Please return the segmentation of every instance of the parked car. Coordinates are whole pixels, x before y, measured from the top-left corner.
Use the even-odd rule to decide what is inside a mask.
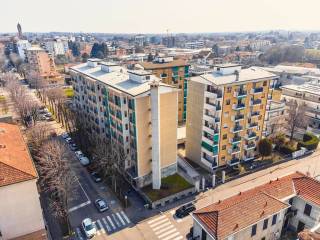
[[[250,168],[249,166],[250,170],[256,169],[255,168],[259,167],[259,163],[255,162],[253,162],[252,164],[251,162]]]
[[[90,160],[86,157],[81,157],[79,160],[82,165],[85,166],[89,165],[90,164]]]
[[[76,144],[72,142],[71,143],[70,141],[69,146],[72,151],[76,151],[78,148]]]
[[[196,210],[196,209],[193,203],[189,203],[185,205],[184,205],[181,207],[177,209],[175,213],[176,217],[181,218],[182,218],[188,215],[193,211]]]
[[[71,143],[72,141],[73,140],[69,137],[68,137],[65,139],[67,143]]]
[[[96,228],[96,227],[90,218],[85,218],[82,222],[82,226],[83,230],[85,233],[86,237],[91,238],[95,236],[97,231]]]
[[[75,154],[78,159],[81,159],[79,158],[84,157],[84,153],[83,155],[82,151],[78,150],[80,151],[75,151]]]
[[[95,205],[99,212],[103,212],[109,209],[108,205],[106,201],[102,199],[98,199],[96,200],[95,201]]]
[[[91,175],[91,176],[95,183],[96,182],[97,183],[102,181],[102,179],[100,175],[96,172],[92,172]]]
[[[65,139],[69,138],[69,136],[67,132],[65,132],[61,134],[62,138]]]

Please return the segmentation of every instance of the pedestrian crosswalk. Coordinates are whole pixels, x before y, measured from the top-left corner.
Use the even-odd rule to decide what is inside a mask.
[[[123,210],[118,212],[110,213],[98,219],[91,219],[94,221],[97,231],[97,235],[110,234],[118,230],[122,229],[130,224],[131,222]],[[78,237],[78,239],[87,239],[82,236],[84,235],[82,232],[81,227],[76,228],[76,230]]]
[[[163,215],[161,216],[149,221],[148,222],[149,227],[152,229],[157,238],[157,239],[164,240],[178,240],[183,239],[183,237],[170,220],[166,215]]]

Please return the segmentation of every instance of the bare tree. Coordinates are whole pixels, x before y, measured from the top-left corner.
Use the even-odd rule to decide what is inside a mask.
[[[290,140],[292,140],[295,132],[298,128],[305,128],[307,124],[307,120],[305,114],[306,112],[305,107],[304,105],[300,105],[294,100],[289,100],[286,105],[287,105],[287,117],[286,119],[287,123],[287,127],[290,134]]]
[[[54,214],[58,217],[65,221],[68,227],[69,235],[71,232],[71,228],[69,220],[69,211],[68,211],[72,194],[76,191],[74,187],[77,179],[69,164],[70,155],[70,151],[68,150],[66,145],[62,143],[58,140],[49,140],[48,142],[44,143],[37,157],[39,165],[40,179],[41,186],[43,190],[49,194],[50,198],[50,206]]]
[[[28,142],[29,148],[32,154],[34,155],[38,154],[44,142],[48,140],[50,135],[50,130],[49,126],[45,123],[44,124],[40,124],[36,126],[30,127],[32,128],[27,129],[27,133],[26,131]]]

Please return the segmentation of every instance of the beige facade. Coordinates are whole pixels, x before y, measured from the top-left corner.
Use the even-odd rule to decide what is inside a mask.
[[[161,176],[164,177],[173,174],[177,171],[177,124],[178,94],[179,90],[171,86],[162,83],[158,86],[160,103],[159,107],[160,137],[160,141],[159,145],[153,144],[151,111],[153,106],[151,98],[150,83],[154,81],[159,81],[158,78],[145,71],[131,71],[111,63],[104,63],[98,60],[91,60],[91,63],[79,65],[71,68],[70,72],[72,76],[75,92],[75,104],[84,117],[83,119],[88,123],[88,128],[91,128],[91,132],[102,138],[107,138],[121,146],[125,154],[125,158],[121,164],[121,168],[125,171],[135,186],[142,187],[152,182],[152,160],[152,151],[158,149],[160,153],[160,166]],[[80,71],[86,66],[87,71]]]
[[[274,88],[276,76],[258,68],[241,69],[241,66],[235,65],[218,65],[212,74],[207,74],[191,78],[189,85],[188,92],[186,151],[186,157],[210,171],[218,167],[227,165],[232,166],[238,164],[242,161],[248,161],[254,159],[256,151],[256,143],[264,134],[265,125],[269,118],[265,121],[269,106],[273,96],[271,92]]]
[[[41,230],[45,229],[41,208],[39,200],[39,195],[37,190],[36,179],[13,184],[6,186],[0,187],[0,194],[1,198],[0,205],[0,230],[2,234],[3,239],[10,239],[23,236]],[[47,239],[45,233],[43,239]]]

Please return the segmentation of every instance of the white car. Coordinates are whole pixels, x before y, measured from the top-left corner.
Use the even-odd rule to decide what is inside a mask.
[[[79,160],[82,165],[85,166],[89,165],[90,164],[90,160],[86,157],[81,157]]]
[[[65,139],[67,143],[71,143],[72,141],[73,140],[69,137],[68,137]]]
[[[84,154],[80,151],[75,151],[75,153],[76,157],[80,160],[81,157],[84,157]]]
[[[85,218],[82,222],[82,226],[84,233],[85,231],[86,237],[91,238],[95,236],[97,231],[96,227],[90,218]]]

